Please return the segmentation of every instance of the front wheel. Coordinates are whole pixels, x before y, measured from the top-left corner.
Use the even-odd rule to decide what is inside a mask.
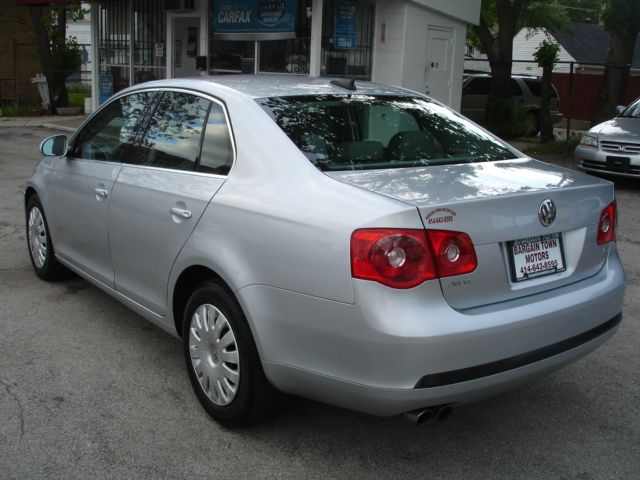
[[[264,374],[258,353],[250,330],[245,317],[235,299],[229,292],[218,284],[207,282],[198,287],[191,296],[185,309],[183,321],[183,340],[186,365],[192,385],[199,400],[210,416],[225,426],[241,426],[256,422],[272,412],[277,403],[278,392],[270,385]]]
[[[44,280],[49,281],[58,280],[67,277],[70,273],[56,258],[47,222],[42,205],[37,195],[32,195],[28,200],[26,206],[26,224],[28,245],[29,253],[32,265],[37,275]]]

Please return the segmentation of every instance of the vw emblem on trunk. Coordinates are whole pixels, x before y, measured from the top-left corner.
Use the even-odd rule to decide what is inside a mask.
[[[556,207],[554,203],[551,199],[545,199],[541,204],[539,208],[538,215],[541,224],[546,227],[550,227],[554,223],[556,216]]]

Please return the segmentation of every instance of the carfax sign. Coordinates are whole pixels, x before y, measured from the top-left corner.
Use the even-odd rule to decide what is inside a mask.
[[[357,29],[356,2],[353,0],[338,0],[336,5],[335,22],[335,35],[334,48],[349,49],[356,47]]]
[[[295,35],[295,19],[297,0],[264,1],[256,0],[218,0],[213,3],[213,34],[218,36],[241,39],[240,35],[250,36],[256,40],[267,34],[280,34],[279,38],[290,38]]]

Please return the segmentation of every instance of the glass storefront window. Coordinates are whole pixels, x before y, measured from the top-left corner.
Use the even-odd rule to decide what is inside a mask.
[[[266,73],[271,72],[301,74],[309,74],[309,38],[300,38],[302,39],[288,40],[266,41],[260,42],[260,72]]]
[[[166,14],[162,9],[162,3],[154,0],[133,0],[133,34],[134,84],[140,83],[152,80],[162,79],[166,77],[166,47],[165,43],[166,33]]]
[[[250,41],[215,40],[213,37],[210,42],[210,71],[212,74],[237,73],[254,73],[255,51],[255,42]]]
[[[210,33],[209,49],[210,53],[210,73],[214,74],[227,73],[255,73],[256,61],[256,54],[259,59],[257,67],[258,72],[265,73],[273,72],[280,73],[308,74],[310,57],[311,15],[312,0],[298,0],[295,4],[295,32],[273,33],[257,32],[253,33],[249,31],[237,34],[237,39],[230,33],[216,35],[215,30]],[[245,5],[241,2],[226,1],[230,5],[236,4]],[[214,2],[212,14],[216,11]],[[215,22],[212,18],[212,23],[215,29]]]
[[[166,77],[166,14],[163,10],[162,3],[154,0],[102,0],[97,3],[98,19],[98,52],[100,103],[113,94],[133,84]]]
[[[322,36],[321,71],[321,76],[346,77],[367,80],[371,79],[374,19],[374,2],[367,0],[356,0],[341,2],[352,4],[355,8],[355,33],[352,46],[348,48],[340,48],[336,39],[336,16],[339,0],[328,0],[324,4]]]
[[[130,23],[128,14],[129,8],[128,3],[105,0],[98,3],[98,36],[99,40],[98,53],[99,71],[101,75],[101,82],[104,82],[108,90],[108,80],[111,79],[111,94],[130,86]],[[107,91],[101,97],[108,96]],[[101,89],[106,88],[101,84]]]

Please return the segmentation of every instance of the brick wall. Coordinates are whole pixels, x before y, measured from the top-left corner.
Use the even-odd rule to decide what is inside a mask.
[[[37,52],[36,43],[36,36],[28,6],[17,6],[15,1],[4,1],[0,12],[0,80],[0,98],[3,104],[14,103],[17,95],[21,105],[34,104],[40,104],[40,97],[36,88],[31,82],[31,78],[34,74],[42,71]],[[14,59],[14,38],[17,43],[16,54]],[[17,71],[17,93],[16,88],[16,69]]]

